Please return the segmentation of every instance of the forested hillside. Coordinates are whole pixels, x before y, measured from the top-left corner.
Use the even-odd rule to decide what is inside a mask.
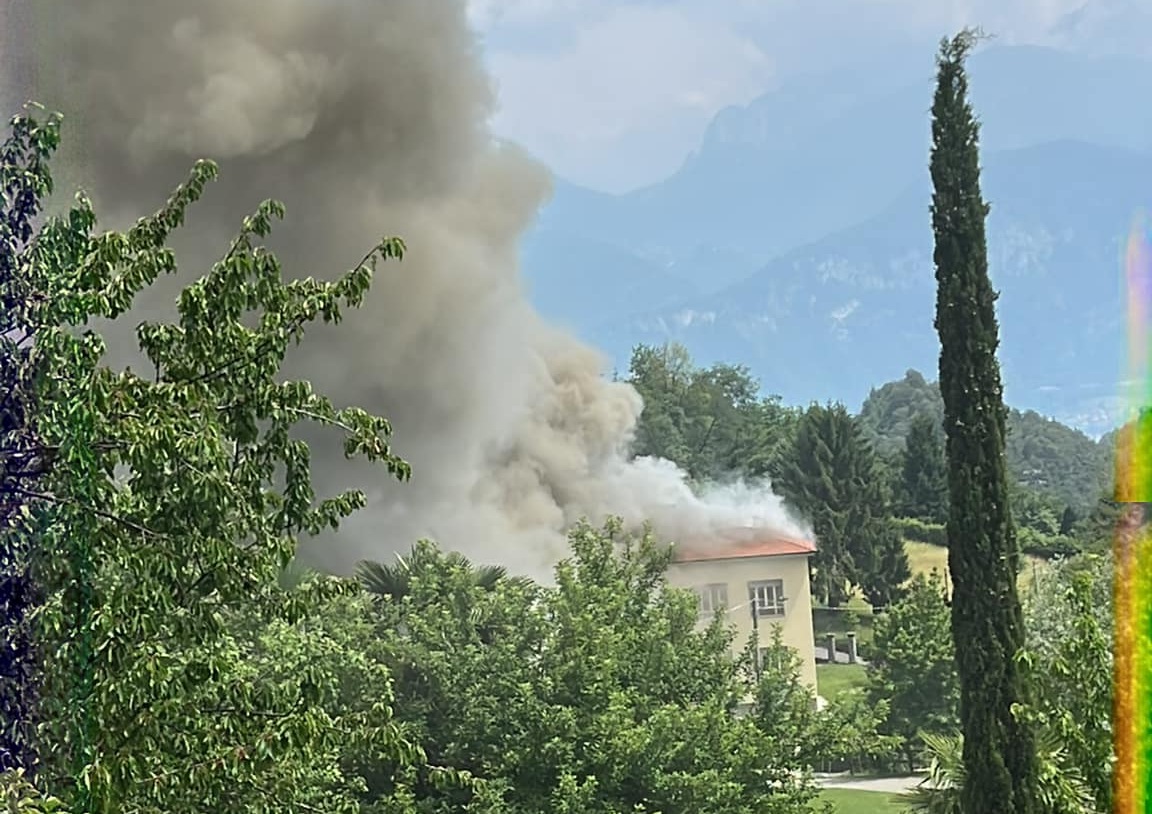
[[[672,344],[659,347],[639,346],[634,350],[629,379],[644,398],[645,406],[637,430],[634,454],[659,456],[680,464],[698,485],[716,481],[768,478],[780,493],[793,498],[793,508],[805,515],[805,507],[795,505],[798,486],[787,481],[799,479],[797,437],[808,416],[813,420],[829,409],[844,411],[843,405],[786,405],[778,395],[763,395],[761,384],[745,367],[724,363],[699,368],[683,346]],[[1078,431],[1031,411],[1009,410],[1007,452],[1014,510],[1025,550],[1045,556],[1104,544],[1111,510],[1106,502],[1113,484],[1113,435],[1096,441]],[[904,378],[875,387],[852,420],[861,439],[850,447],[869,457],[868,469],[883,486],[882,496],[873,496],[912,538],[943,544],[944,477],[941,463],[943,408],[937,384],[911,369]],[[808,461],[813,484],[826,475],[844,483],[847,471],[835,471],[831,462]],[[830,539],[823,541],[827,552],[833,547]]]
[[[1102,492],[1111,486],[1113,478],[1113,447],[1110,435],[1096,441],[1081,432],[1035,412],[1010,409],[1008,416],[1008,436],[1006,450],[1010,471],[1018,484],[1031,487],[1081,511],[1092,509]],[[916,416],[928,416],[939,425],[943,418],[943,407],[937,383],[926,380],[919,371],[909,370],[903,379],[886,383],[872,390],[860,409],[861,422],[868,435],[885,454],[895,454],[902,448],[912,422]]]

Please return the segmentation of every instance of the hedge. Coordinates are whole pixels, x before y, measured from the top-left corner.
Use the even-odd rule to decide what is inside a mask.
[[[900,517],[894,519],[895,525],[901,532],[905,539],[943,547],[947,547],[947,536],[945,526],[941,524],[927,523],[916,518]]]

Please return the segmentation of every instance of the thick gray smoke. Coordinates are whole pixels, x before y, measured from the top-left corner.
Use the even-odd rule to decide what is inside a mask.
[[[403,263],[381,265],[367,306],[334,330],[318,328],[290,363],[290,374],[307,377],[342,403],[357,403],[393,419],[396,450],[413,464],[414,478],[404,485],[333,456],[317,455],[318,485],[324,492],[356,485],[367,490],[373,503],[334,540],[311,546],[307,559],[344,573],[363,557],[383,559],[426,536],[478,558],[537,573],[564,554],[564,530],[580,518],[618,514],[635,521],[650,519],[668,539],[699,537],[714,529],[755,524],[800,534],[768,490],[725,490],[702,500],[692,495],[676,468],[663,461],[627,459],[641,400],[631,387],[602,378],[603,359],[595,351],[541,320],[529,304],[517,269],[517,241],[550,191],[547,172],[515,148],[494,142],[486,126],[496,102],[461,1],[432,0],[40,0],[35,38],[40,74],[12,98],[33,98],[66,114],[66,168],[60,189],[88,188],[106,227],[120,227],[158,206],[200,156],[219,160],[222,180],[210,186],[176,243],[183,275],[148,292],[132,318],[108,332],[114,357],[128,364],[137,320],[169,315],[176,291],[218,258],[243,217],[267,196],[286,202],[288,218],[271,240],[289,275],[330,277],[349,268],[384,235],[400,235],[410,248]]]

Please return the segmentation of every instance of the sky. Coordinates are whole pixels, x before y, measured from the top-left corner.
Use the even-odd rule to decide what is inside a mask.
[[[471,14],[502,103],[494,125],[498,134],[520,143],[566,180],[605,191],[619,192],[657,182],[675,171],[698,143],[710,119],[725,106],[746,104],[797,74],[817,72],[900,49],[923,48],[929,71],[937,40],[967,25],[980,25],[1004,44],[1041,44],[1092,52],[1148,53],[1150,47],[1138,33],[1152,27],[1152,4],[1138,0],[784,0],[469,0]]]

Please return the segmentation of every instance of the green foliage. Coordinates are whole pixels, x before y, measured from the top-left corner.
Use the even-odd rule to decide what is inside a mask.
[[[10,814],[69,814],[59,799],[41,793],[27,777],[23,767],[6,770],[0,777],[0,798],[4,799],[5,809]]]
[[[957,735],[925,734],[924,739],[931,758],[928,776],[916,789],[905,796],[906,810],[915,814],[965,814],[965,790],[971,788],[963,757],[963,737]],[[1037,789],[1033,803],[1038,811],[1044,814],[1092,814],[1109,809],[1095,809],[1091,794],[1082,776],[1067,764],[1067,753],[1060,741],[1049,729],[1040,728],[1037,746],[1039,767]]]
[[[353,743],[406,761],[411,755],[388,720],[386,676],[377,670],[362,678],[373,686],[374,703],[345,713],[324,708],[324,657],[330,643],[296,627],[356,584],[324,580],[288,593],[277,587],[277,575],[293,556],[297,537],[333,527],[365,502],[358,491],[316,501],[310,481],[308,445],[292,436],[302,421],[342,428],[346,454],[372,460],[400,479],[408,476],[408,465],[390,452],[388,421],[356,408],[337,409],[305,381],[282,381],[278,373],[287,348],[318,318],[331,323],[364,299],[377,259],[401,257],[403,243],[385,239],[350,272],[331,284],[308,279],[285,284],[275,257],[259,244],[284,209],[267,201],[248,219],[220,262],[181,294],[175,323],[141,323],[136,334],[155,371],[150,378],[102,367],[103,339],[85,326],[96,318],[115,319],[129,310],[136,294],[176,266],[166,242],[217,170],[201,161],[163,207],[125,232],[95,233],[96,219],[88,199],[79,194],[70,212],[44,222],[24,259],[29,294],[21,320],[30,335],[40,403],[36,431],[54,466],[37,488],[17,487],[20,497],[50,516],[50,524],[34,541],[46,598],[34,618],[43,648],[44,699],[37,736],[47,748],[39,783],[73,809],[86,812],[243,810],[253,812],[312,807],[334,812],[354,809],[354,778],[341,776],[338,760]]]
[[[1152,448],[1152,406],[1145,405],[1120,428],[1106,439],[1108,448],[1114,452],[1115,466],[1110,491],[1114,500],[1121,503],[1152,503],[1152,461],[1145,450]]]
[[[640,345],[633,352],[628,380],[644,399],[644,409],[637,427],[634,454],[664,458],[677,464],[696,482],[744,476],[757,477],[774,475],[798,419],[795,411],[782,406],[778,396],[761,397],[759,384],[744,367],[716,364],[709,368],[696,368],[684,346],[670,344],[658,348]]]
[[[1025,604],[1029,643],[1018,657],[1026,664],[1036,688],[1034,705],[1028,712],[1032,718],[1048,727],[1063,746],[1064,768],[1083,778],[1095,800],[1097,811],[1112,811],[1112,767],[1115,761],[1112,732],[1113,688],[1113,563],[1111,555],[1085,555],[1072,559],[1059,561],[1046,568],[1031,585]]]
[[[1082,543],[1075,534],[1075,522],[1065,522],[1065,514],[1071,507],[1061,505],[1058,499],[1044,492],[1025,486],[1013,486],[1010,490],[1012,513],[1018,529],[1018,542],[1021,552],[1047,558],[1072,555],[1081,551]]]
[[[1112,453],[1105,443],[1096,442],[1078,431],[1031,411],[1010,413],[1006,452],[1014,477],[1019,483],[1051,496],[1060,504],[1082,510],[1089,507],[1094,496],[1113,482]]]
[[[872,702],[857,691],[848,691],[821,710],[817,710],[813,692],[800,681],[800,665],[796,653],[783,644],[779,628],[773,628],[772,637],[760,651],[761,675],[756,687],[752,717],[759,729],[773,743],[773,761],[786,763],[797,760],[804,766],[848,766],[857,770],[866,766],[887,764],[897,745],[896,739],[879,733],[878,728],[888,712],[887,701]]]
[[[3,622],[5,644],[0,653],[0,773],[18,768],[27,773],[22,782],[32,781],[38,762],[34,733],[42,673],[31,621],[35,610],[45,599],[34,566],[35,543],[44,522],[43,511],[33,511],[25,492],[37,489],[52,463],[52,453],[44,449],[35,429],[37,365],[33,364],[28,321],[34,274],[28,262],[42,201],[52,190],[53,182],[48,162],[59,141],[60,117],[51,115],[42,123],[27,115],[12,119],[11,132],[0,147],[0,535],[0,618]]]
[[[1100,497],[1090,510],[1074,526],[1072,536],[1082,551],[1098,553],[1110,551],[1115,531],[1120,515],[1121,505],[1113,501],[1113,496],[1111,488]]]
[[[902,460],[899,500],[900,509],[905,516],[917,518],[933,523],[943,523],[947,516],[948,491],[946,462],[940,424],[924,414],[920,414],[913,417],[906,437]]]
[[[1064,510],[1061,514],[1060,525],[1058,534],[1062,536],[1072,536],[1080,519],[1075,509],[1071,506],[1065,506]]]
[[[894,519],[894,525],[906,539],[947,548],[947,531],[945,525],[927,523],[915,518],[898,517]]]
[[[814,766],[825,760],[830,767],[844,767],[853,772],[861,772],[871,769],[886,769],[895,764],[900,748],[900,738],[883,732],[883,723],[888,714],[887,701],[874,702],[860,689],[847,691],[829,702],[821,714],[823,726],[830,736],[823,752],[815,757]]]
[[[366,590],[375,595],[399,601],[412,593],[412,580],[420,574],[427,561],[437,562],[441,556],[433,546],[426,542],[416,544],[408,556],[397,556],[394,566],[365,560],[359,567],[359,577]],[[475,567],[462,555],[457,552],[451,552],[445,555],[446,566],[452,569],[461,569],[471,574],[475,586],[487,591],[493,591],[498,584],[509,580],[507,569],[502,566],[483,566]],[[523,583],[523,578],[512,578]]]
[[[1053,563],[1034,579],[1025,602],[1029,646],[1018,656],[1026,664],[1036,686],[1035,705],[1021,712],[1042,728],[1042,781],[1051,786],[1046,797],[1060,802],[1053,811],[1082,812],[1111,810],[1111,768],[1114,761],[1112,741],[1112,648],[1110,632],[1112,621],[1112,564],[1109,556],[1085,556]],[[962,778],[957,741],[926,736],[936,766],[925,790],[917,793],[917,811],[959,810],[940,806],[958,806],[954,791],[939,786],[945,778]]]
[[[943,404],[940,397],[938,384],[927,381],[921,372],[914,370],[907,370],[903,379],[889,382],[872,389],[862,405],[859,417],[862,429],[879,451],[899,454],[902,450],[916,418],[925,418],[933,422],[933,426],[941,427],[943,420]]]
[[[1016,485],[1010,488],[1010,493],[1013,518],[1020,527],[1028,528],[1046,537],[1053,537],[1060,534],[1062,508],[1057,499],[1023,486]]]
[[[789,455],[782,464],[776,484],[787,502],[811,522],[819,547],[811,562],[814,570],[813,590],[817,597],[835,609],[845,602],[851,585],[865,587],[871,601],[881,606],[892,600],[909,573],[901,540],[891,525],[890,503],[881,479],[876,476],[876,457],[854,419],[841,404],[827,406],[813,405],[802,416]]]
[[[1071,505],[1079,514],[1092,510],[1096,496],[1112,489],[1115,434],[1107,435],[1098,442],[1076,430],[1031,411],[1012,410],[1007,412],[1006,458],[1013,483],[1052,500],[1062,507]],[[918,371],[909,371],[902,380],[887,383],[871,391],[860,412],[860,421],[867,437],[882,455],[900,455],[916,420],[931,421],[935,427],[943,427],[943,404],[937,382],[928,382]]]
[[[910,768],[914,764],[923,746],[922,733],[945,733],[955,729],[958,722],[959,689],[951,631],[950,612],[946,590],[940,575],[934,572],[929,578],[919,574],[910,582],[907,595],[874,621],[872,659],[869,666],[869,697],[874,702],[888,701],[888,713],[880,730],[899,739],[901,752]]]
[[[406,591],[381,593],[375,601],[377,628],[395,684],[395,716],[427,756],[428,766],[407,769],[383,761],[368,773],[367,811],[387,811],[386,802],[408,793],[419,812],[491,811],[523,813],[546,811],[595,812],[793,812],[814,793],[794,772],[802,769],[802,760],[790,751],[798,740],[777,741],[733,713],[736,703],[752,690],[744,672],[728,653],[731,639],[721,619],[698,631],[697,600],[692,593],[667,587],[663,579],[670,552],[647,535],[625,535],[615,521],[601,530],[582,525],[571,532],[572,556],[557,568],[553,587],[541,587],[523,580],[503,579],[481,586],[474,565],[425,545],[408,558]],[[445,774],[471,780],[467,783],[445,782]],[[771,732],[780,734],[783,723],[777,719]]]
[[[1032,728],[1014,715],[1015,705],[1028,700],[1028,687],[1013,657],[1023,643],[1023,620],[1016,588],[1019,554],[1010,510],[1005,455],[1006,418],[997,352],[999,340],[993,289],[988,275],[985,222],[989,209],[980,192],[979,127],[969,103],[965,60],[978,35],[967,30],[940,45],[936,90],[932,108],[932,144],[930,170],[934,188],[931,207],[937,287],[936,327],[940,338],[940,389],[943,400],[950,495],[948,525],[954,639],[960,679],[962,730],[965,736],[963,760],[968,779],[961,797],[966,814],[1011,811],[1026,814],[1037,809],[1037,760]]]
[[[875,519],[866,527],[867,536],[862,536],[859,546],[853,556],[856,573],[855,583],[876,612],[880,612],[903,595],[905,582],[912,576],[911,566],[902,535],[888,517]]]

